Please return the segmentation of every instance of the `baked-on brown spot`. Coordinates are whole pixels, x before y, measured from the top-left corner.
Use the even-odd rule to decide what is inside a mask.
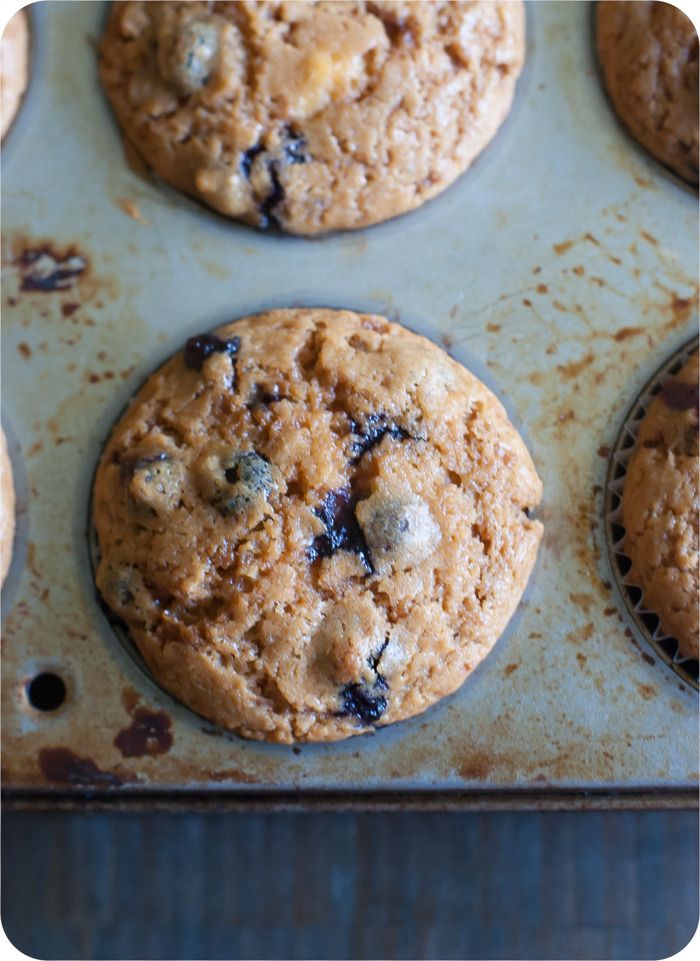
[[[126,136],[145,161],[168,182],[224,214],[263,228],[273,227],[300,234],[363,227],[417,207],[452,183],[487,145],[508,113],[524,57],[524,12],[522,2],[333,2],[281,3],[193,2],[114,2],[100,50],[100,77]]]
[[[692,23],[684,13],[671,3],[636,0],[601,0],[597,4],[597,36],[598,52],[608,92],[619,117],[638,141],[655,157],[690,183],[698,184],[698,36]],[[656,245],[656,240],[644,232],[644,236]]]
[[[479,381],[435,345],[382,318],[324,309],[277,310],[225,326],[200,344],[237,344],[235,356],[225,349],[197,352],[196,364],[182,351],[151,376],[111,434],[96,474],[93,507],[101,554],[96,583],[109,608],[124,622],[158,681],[198,713],[246,736],[282,742],[339,739],[417,714],[457,687],[493,646],[516,606],[533,565],[542,527],[526,513],[541,499],[541,485],[527,451],[498,401]],[[234,362],[239,376],[231,389]]]
[[[170,717],[163,711],[155,712],[143,707],[134,709],[131,725],[118,733],[114,740],[114,744],[124,757],[157,756],[168,752],[173,742]]]
[[[82,758],[67,748],[61,747],[40,749],[38,757],[39,765],[46,779],[53,784],[57,784],[91,788],[103,788],[116,787],[122,784],[126,779],[120,775],[102,770],[89,758]]]

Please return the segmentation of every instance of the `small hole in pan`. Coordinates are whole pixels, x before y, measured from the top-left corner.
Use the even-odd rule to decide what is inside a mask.
[[[66,686],[64,682],[57,674],[50,672],[42,672],[29,682],[26,689],[27,697],[30,705],[38,711],[49,712],[56,710],[64,703],[66,696]]]

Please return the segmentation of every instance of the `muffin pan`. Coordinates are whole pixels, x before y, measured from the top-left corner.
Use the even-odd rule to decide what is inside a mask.
[[[3,147],[3,253],[2,408],[16,474],[19,514],[15,556],[3,593],[3,758],[5,791],[25,803],[62,799],[184,804],[363,804],[559,806],[693,804],[697,787],[697,694],[650,651],[616,593],[606,547],[604,492],[608,459],[629,403],[663,361],[697,330],[697,195],[643,153],[621,129],[607,102],[596,68],[589,3],[545,3],[528,8],[528,57],[511,113],[495,140],[457,184],[416,212],[368,230],[309,241],[253,231],[207,211],[130,166],[97,79],[95,47],[106,14],[103,3],[44,3],[34,8],[33,78],[23,108]],[[418,718],[340,744],[287,747],[247,742],[214,727],[176,703],[146,676],[114,633],[95,596],[88,546],[89,493],[94,468],[111,425],[145,377],[191,335],[269,306],[345,306],[383,313],[443,345],[503,399],[543,478],[545,538],[527,594],[505,635],[460,691]]]

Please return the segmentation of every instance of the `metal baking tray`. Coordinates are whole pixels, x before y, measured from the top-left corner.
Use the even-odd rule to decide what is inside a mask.
[[[594,55],[591,5],[580,2],[536,3],[528,6],[528,57],[511,113],[494,142],[454,186],[416,212],[368,230],[305,240],[254,231],[213,214],[127,163],[117,127],[98,84],[95,47],[106,13],[102,2],[47,2],[33,7],[33,74],[21,114],[2,147],[3,286],[2,295],[2,411],[14,463],[19,509],[14,561],[3,592],[2,751],[5,795],[19,803],[225,805],[408,805],[428,807],[691,805],[698,794],[697,694],[640,643],[612,589],[602,525],[602,496],[609,452],[630,402],[655,369],[697,329],[697,195],[640,150],[616,121],[602,88]],[[544,542],[525,598],[505,635],[460,691],[415,719],[343,743],[289,747],[247,742],[196,717],[149,681],[114,633],[95,597],[88,552],[87,512],[92,473],[111,424],[147,374],[195,333],[268,306],[303,305],[351,306],[384,314],[434,339],[479,375],[503,400],[528,444],[544,484]],[[30,680],[48,671],[63,679],[67,697],[55,711],[36,710],[27,697]]]

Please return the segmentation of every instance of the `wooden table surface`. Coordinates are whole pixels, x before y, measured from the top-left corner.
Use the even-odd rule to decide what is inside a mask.
[[[9,937],[23,952],[38,958],[248,959],[255,958],[515,958],[660,958],[675,954],[690,938],[698,922],[698,818],[694,812],[498,813],[254,814],[122,814],[6,813],[2,822],[2,922]]]

